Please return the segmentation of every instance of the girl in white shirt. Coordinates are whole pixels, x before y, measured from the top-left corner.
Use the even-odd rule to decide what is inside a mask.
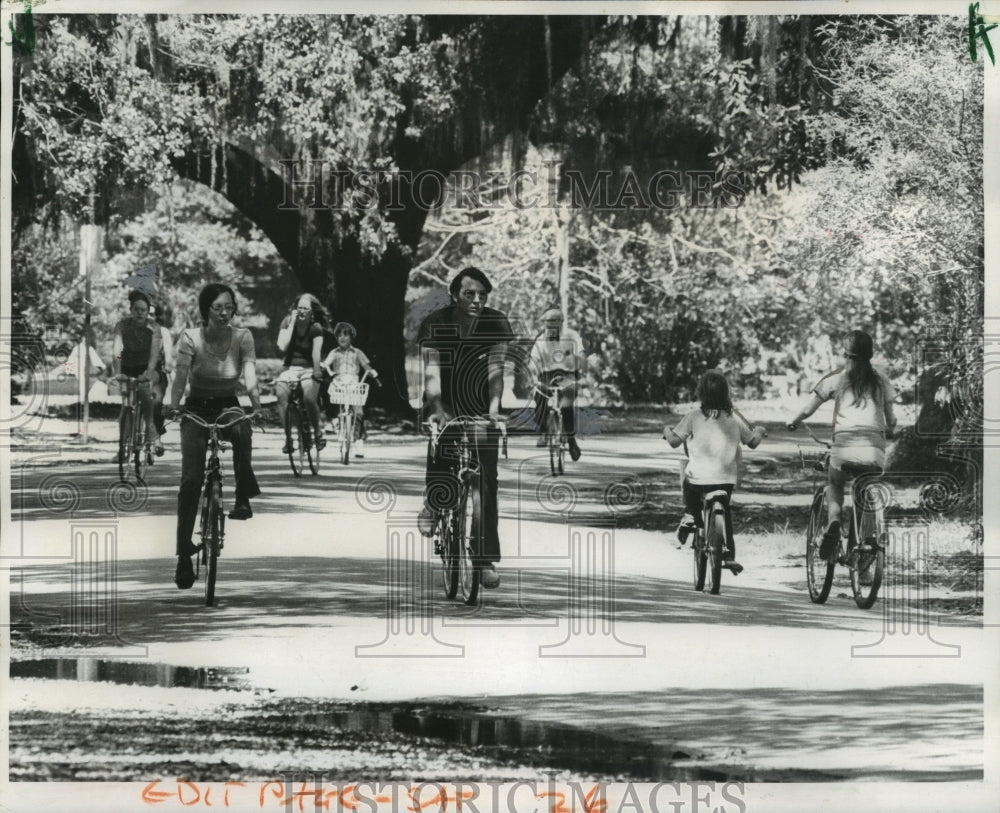
[[[697,395],[700,401],[700,408],[691,410],[674,428],[665,427],[663,436],[674,449],[686,443],[688,459],[682,486],[685,509],[677,534],[682,546],[693,530],[702,525],[703,496],[711,491],[722,490],[728,495],[725,504],[727,549],[724,560],[735,575],[744,569],[736,562],[729,501],[738,477],[739,447],[742,442],[750,448],[756,448],[767,433],[763,427],[757,426],[752,431],[746,421],[734,414],[727,381],[719,370],[705,372],[698,384]]]

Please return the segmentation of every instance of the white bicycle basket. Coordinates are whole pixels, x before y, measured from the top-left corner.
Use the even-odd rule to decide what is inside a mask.
[[[359,383],[345,386],[331,384],[328,390],[331,403],[343,405],[364,406],[367,399],[369,387],[368,383]]]

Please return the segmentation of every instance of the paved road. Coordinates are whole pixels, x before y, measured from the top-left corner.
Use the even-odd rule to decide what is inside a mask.
[[[740,549],[748,570],[714,598],[691,590],[689,551],[676,550],[657,514],[676,514],[676,458],[651,435],[588,437],[583,458],[562,481],[546,476],[547,463],[528,439],[515,438],[501,472],[503,584],[476,609],[444,600],[432,556],[414,529],[422,474],[421,442],[386,437],[351,467],[325,461],[320,477],[293,478],[273,433],[255,439],[255,466],[263,492],[248,523],[229,522],[216,608],[204,608],[199,587],[181,593],[171,584],[177,462],[176,439],[168,435],[168,454],[153,467],[147,489],[122,489],[111,462],[72,466],[41,459],[13,469],[11,526],[4,535],[4,555],[10,568],[16,658],[51,658],[76,665],[87,640],[91,662],[70,674],[86,691],[51,691],[51,678],[20,677],[24,717],[15,715],[11,754],[30,763],[26,776],[75,776],[73,765],[85,764],[102,776],[123,776],[112,749],[86,745],[74,762],[54,752],[31,763],[17,734],[72,711],[115,720],[137,707],[176,718],[178,697],[205,690],[174,687],[170,681],[140,687],[92,683],[110,661],[238,670],[247,690],[225,694],[231,709],[253,710],[288,718],[289,708],[322,708],[330,726],[378,733],[368,766],[379,771],[389,742],[417,735],[452,744],[426,771],[443,777],[444,764],[474,771],[460,755],[481,747],[481,776],[522,777],[542,769],[531,755],[548,742],[544,766],[583,775],[661,779],[718,776],[765,779],[971,779],[982,773],[982,681],[986,670],[982,628],[924,615],[887,615],[885,600],[868,612],[857,610],[841,582],[825,607],[807,600],[797,533],[761,532]],[[775,487],[745,494],[743,510],[769,518],[775,504],[799,517],[805,492]],[[234,755],[235,776],[257,776],[288,768],[288,755],[252,758]],[[294,726],[287,732],[303,765],[328,754]],[[397,716],[450,721],[447,726],[378,728],[387,707]],[[196,712],[185,740],[191,752],[214,747],[199,740]],[[96,640],[87,634],[110,622],[118,640]]]

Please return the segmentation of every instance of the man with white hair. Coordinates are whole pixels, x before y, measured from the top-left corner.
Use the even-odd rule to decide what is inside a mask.
[[[543,389],[557,382],[561,388],[560,406],[572,461],[577,461],[582,455],[575,435],[575,408],[574,404],[580,376],[584,368],[583,345],[580,335],[573,329],[564,327],[564,319],[561,309],[551,308],[542,315],[544,330],[536,339],[530,355],[530,368],[535,375],[538,386]],[[536,393],[536,419],[541,433],[537,442],[538,447],[544,446],[546,442],[544,431],[547,409],[547,399]]]

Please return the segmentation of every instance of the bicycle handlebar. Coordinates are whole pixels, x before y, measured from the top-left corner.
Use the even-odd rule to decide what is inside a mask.
[[[812,431],[808,424],[803,422],[799,424],[816,443],[824,446],[828,449],[831,449],[833,445],[831,441],[827,441],[820,438]]]
[[[204,428],[210,428],[215,427],[219,429],[226,429],[231,427],[244,420],[250,421],[255,415],[255,411],[247,412],[238,407],[231,407],[224,410],[223,415],[227,412],[236,410],[240,413],[234,416],[231,420],[224,422],[218,420],[211,422],[205,420],[195,413],[184,410],[178,410],[178,417],[186,418],[191,420],[196,424]]]
[[[549,391],[540,387],[537,383],[533,385],[533,393],[537,393],[546,399],[550,399],[560,394],[566,387],[557,383],[553,382],[545,385]]]
[[[447,421],[443,426],[439,426],[437,421],[427,420],[426,425],[430,428],[432,449],[436,450],[438,439],[449,427],[458,426],[465,428],[469,426],[489,427],[494,425],[499,431],[502,438],[502,446],[504,458],[508,458],[508,450],[507,446],[508,438],[506,424],[503,420],[491,417],[473,416],[458,416]]]

